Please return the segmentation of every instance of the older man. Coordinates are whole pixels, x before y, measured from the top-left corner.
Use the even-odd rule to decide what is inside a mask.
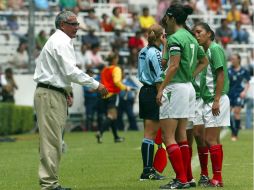
[[[72,99],[70,95],[71,89],[71,82],[77,83],[81,85],[84,85],[97,90],[104,97],[108,92],[104,86],[86,74],[76,67],[76,60],[72,40],[76,35],[79,25],[75,14],[69,11],[64,11],[59,13],[56,17],[55,23],[57,30],[48,40],[42,50],[35,70],[34,79],[38,84],[36,89],[34,98],[35,108],[38,120],[40,143],[40,155],[39,176],[41,188],[43,190],[69,190],[72,188],[62,188],[58,182],[58,170],[61,157],[62,144],[62,133],[67,116],[67,106],[72,103]]]

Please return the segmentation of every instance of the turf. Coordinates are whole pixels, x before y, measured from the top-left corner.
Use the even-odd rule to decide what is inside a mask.
[[[120,135],[127,137],[124,143],[114,144],[111,133],[106,133],[104,139],[104,144],[96,144],[94,133],[87,132],[71,133],[66,134],[65,139],[68,146],[67,153],[64,154],[61,162],[59,179],[61,184],[72,187],[75,190],[152,190],[157,189],[161,185],[167,183],[170,179],[174,177],[173,171],[169,163],[163,174],[170,178],[165,181],[146,181],[142,182],[138,181],[142,168],[140,149],[141,140],[143,136],[142,132],[125,132]],[[34,134],[15,136],[18,141],[10,143],[0,143],[0,190],[39,190],[37,169],[38,167],[38,135]],[[229,134],[223,139],[224,149],[223,176],[225,185],[224,190],[249,190],[253,189],[253,136],[252,131],[245,130],[241,132],[239,141],[231,143]],[[198,180],[199,174],[199,167],[194,168],[194,175]]]

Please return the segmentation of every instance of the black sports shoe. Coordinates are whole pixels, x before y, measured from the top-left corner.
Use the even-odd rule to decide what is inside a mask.
[[[71,188],[66,188],[59,186],[53,189],[54,190],[71,190]]]
[[[209,181],[209,177],[204,175],[201,175],[199,180],[198,183],[199,186],[206,186]]]
[[[174,180],[165,185],[160,186],[160,189],[165,189],[163,190],[172,189],[185,189],[190,188],[190,184],[187,182],[188,183],[183,183],[181,182],[177,179],[172,179]]]
[[[194,179],[190,180],[192,181],[188,181],[188,182],[191,188],[192,187],[196,187],[196,183]]]
[[[163,180],[167,178],[164,176],[159,175],[154,168],[151,168],[149,172],[145,173],[143,172],[140,177],[140,181],[151,180]]]
[[[113,142],[118,143],[122,142],[126,139],[122,137],[119,137],[113,140],[115,141]]]
[[[100,134],[96,134],[97,141],[100,145],[102,142],[102,136]]]

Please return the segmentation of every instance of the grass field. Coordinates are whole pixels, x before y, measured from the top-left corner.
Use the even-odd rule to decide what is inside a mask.
[[[76,190],[155,190],[161,185],[167,183],[170,179],[163,181],[148,181],[142,182],[138,181],[142,168],[140,149],[140,143],[143,136],[142,132],[125,132],[120,134],[126,137],[126,142],[118,144],[114,144],[111,133],[106,133],[103,144],[96,144],[94,133],[87,132],[85,133],[70,133],[66,134],[65,139],[68,145],[67,153],[63,155],[60,170],[60,183],[64,186],[69,186]],[[34,134],[15,136],[18,141],[11,143],[0,143],[0,190],[39,190],[37,174],[38,162],[38,136]],[[229,132],[222,141],[224,146],[223,176],[225,185],[224,190],[253,190],[253,135],[252,131],[245,130],[240,132],[240,140],[236,142],[230,142]],[[163,174],[170,178],[174,177],[173,171],[169,163]],[[193,172],[196,179],[199,177],[199,167],[195,167]]]

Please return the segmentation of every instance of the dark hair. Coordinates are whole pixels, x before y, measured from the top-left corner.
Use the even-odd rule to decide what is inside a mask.
[[[121,7],[114,7],[112,11],[113,15],[115,15],[117,10],[118,9]]]
[[[110,65],[111,63],[115,58],[119,57],[118,53],[112,52],[110,52],[106,59],[106,61],[108,61]]]
[[[212,42],[215,38],[215,33],[214,32],[207,23],[203,22],[199,22],[201,23],[197,23],[194,28],[198,26],[200,26],[204,29],[205,29],[206,32],[210,32],[211,34],[210,38]]]
[[[241,63],[241,58],[240,54],[236,53],[234,55],[238,58],[239,62],[240,65]]]
[[[180,25],[181,24],[185,24],[186,18],[187,20],[188,15],[192,14],[193,10],[190,6],[186,5],[182,5],[178,3],[172,5],[167,9],[166,14],[166,15],[170,17],[174,17],[176,21],[176,23]]]

